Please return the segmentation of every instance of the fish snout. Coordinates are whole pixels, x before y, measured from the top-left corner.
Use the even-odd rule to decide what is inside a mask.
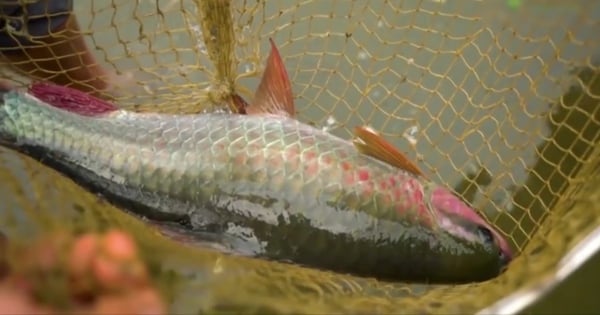
[[[471,232],[469,234],[473,235],[483,244],[490,248],[498,248],[499,259],[503,265],[507,265],[513,258],[512,250],[507,241],[500,233],[484,220],[482,216],[456,196],[446,189],[439,187],[433,191],[431,202],[433,206],[437,209],[439,213],[444,214],[449,218],[454,218],[458,225],[461,225]]]
[[[496,243],[499,249],[500,261],[502,268],[501,266],[501,271],[503,272],[514,258],[513,253],[508,243],[505,238],[501,236],[498,232],[494,231],[495,236],[496,240]]]
[[[484,244],[498,248],[499,261],[501,267],[501,271],[504,271],[513,258],[513,254],[511,249],[506,240],[502,235],[487,224],[483,223],[477,227],[477,232],[481,240]]]

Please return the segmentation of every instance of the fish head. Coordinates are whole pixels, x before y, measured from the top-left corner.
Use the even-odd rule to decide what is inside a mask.
[[[435,187],[432,192],[431,199],[431,204],[436,214],[437,224],[449,233],[461,238],[478,243],[485,247],[498,248],[501,262],[506,265],[512,260],[513,256],[512,251],[506,239],[481,216],[473,209],[450,191],[443,187]]]

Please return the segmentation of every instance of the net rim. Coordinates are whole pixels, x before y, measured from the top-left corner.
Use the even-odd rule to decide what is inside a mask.
[[[600,252],[600,227],[596,227],[561,258],[557,265],[556,271],[527,286],[499,300],[487,307],[479,311],[476,315],[518,314],[528,307],[543,298],[592,258],[596,253]]]

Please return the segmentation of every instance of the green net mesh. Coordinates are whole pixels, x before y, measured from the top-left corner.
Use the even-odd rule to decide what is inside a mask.
[[[74,11],[88,46],[102,66],[113,71],[111,96],[120,106],[141,111],[201,112],[225,98],[233,89],[244,94],[255,89],[268,49],[269,36],[277,43],[292,81],[299,120],[329,129],[333,133],[349,140],[353,126],[370,124],[415,160],[432,179],[450,186],[476,207],[508,237],[519,254],[506,273],[493,280],[477,284],[453,286],[408,285],[400,283],[386,283],[247,258],[229,256],[208,250],[183,246],[164,237],[51,170],[15,152],[0,147],[0,209],[3,231],[20,239],[55,229],[78,231],[118,226],[131,231],[160,268],[156,276],[167,290],[173,312],[208,311],[231,311],[289,313],[394,313],[473,313],[555,272],[559,261],[576,243],[600,225],[599,186],[600,145],[600,40],[600,2],[547,0],[513,1],[467,1],[431,0],[391,1],[150,1],[85,0],[75,2]],[[15,60],[5,59],[0,69],[1,78],[19,86],[39,74],[39,63],[25,71],[15,66]]]

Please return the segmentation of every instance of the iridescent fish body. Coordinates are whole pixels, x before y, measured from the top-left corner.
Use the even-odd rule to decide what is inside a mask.
[[[513,256],[506,241],[490,225],[447,189],[411,172],[384,162],[375,155],[364,154],[352,143],[293,119],[293,106],[286,74],[274,45],[264,77],[253,104],[247,108],[247,115],[222,113],[191,115],[175,115],[129,112],[71,89],[44,84],[34,85],[30,91],[11,91],[4,94],[0,112],[0,143],[31,156],[60,171],[91,191],[102,194],[113,203],[150,219],[180,224],[186,229],[225,245],[235,252],[341,272],[392,280],[440,282],[464,282],[486,280],[499,274]]]

